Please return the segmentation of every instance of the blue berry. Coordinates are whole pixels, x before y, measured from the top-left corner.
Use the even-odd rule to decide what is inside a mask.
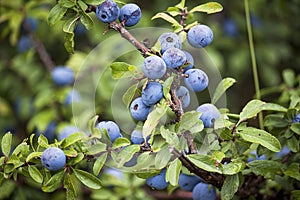
[[[26,17],[23,22],[22,25],[22,29],[25,31],[29,31],[33,32],[36,31],[36,30],[38,26],[38,20],[34,18],[30,17]]]
[[[177,34],[170,32],[168,33],[163,33],[158,39],[159,42],[161,47],[161,52],[164,53],[167,49],[171,48],[175,48],[173,47],[180,49],[182,48],[182,43],[180,38]]]
[[[267,155],[263,154],[260,156],[259,157],[256,150],[252,150],[254,151],[251,151],[249,156],[247,160],[247,162],[251,162],[255,160],[266,160],[266,156]]]
[[[53,141],[55,137],[55,135],[56,123],[54,122],[50,122],[47,127],[43,134],[49,141]]]
[[[178,184],[182,190],[189,191],[191,192],[195,186],[196,185],[201,182],[201,178],[195,175],[188,175],[181,173],[178,180]]]
[[[54,68],[51,73],[52,79],[56,85],[60,86],[64,86],[72,84],[74,81],[74,71],[70,68],[63,66],[59,66],[55,68]]]
[[[183,108],[187,108],[189,106],[190,102],[190,96],[189,92],[187,88],[183,86],[181,86],[176,90],[176,94],[180,101],[181,101],[182,105]]]
[[[129,4],[125,4],[120,10],[119,21],[122,22],[125,20],[125,25],[128,26],[133,26],[137,24],[140,20],[142,15],[141,10],[139,6],[133,3],[127,3]]]
[[[194,26],[188,31],[187,36],[188,41],[190,45],[196,48],[203,48],[207,46],[212,42],[213,38],[213,33],[211,29],[208,26],[204,25],[197,25],[195,26]]]
[[[194,60],[192,55],[188,52],[184,50],[182,51],[185,53],[186,57],[186,61],[191,64],[188,65],[186,66],[185,67],[183,71],[186,72],[188,70],[193,68],[194,64]]]
[[[300,123],[300,114],[298,114],[293,118],[292,123]]]
[[[186,60],[186,56],[184,52],[177,48],[173,47],[168,49],[163,53],[162,58],[166,64],[166,65],[168,68],[172,68],[174,69],[179,67],[185,64]]]
[[[145,142],[145,140],[144,140],[142,131],[138,130],[133,130],[132,134],[131,132],[131,137],[130,139],[133,144],[141,144]],[[149,135],[146,139],[146,141],[149,147],[148,141],[150,138],[150,137]]]
[[[208,184],[204,183],[201,182],[196,185],[193,190],[192,193],[193,200],[215,200],[216,198],[216,193],[215,189]]]
[[[185,77],[184,81],[187,87],[191,90],[195,92],[199,92],[202,91],[208,87],[209,80],[208,77],[205,72],[199,69],[190,69],[185,72],[185,75],[186,73],[187,77]]]
[[[96,15],[100,21],[104,22],[105,23],[110,23],[117,20],[119,16],[120,10],[117,4],[117,3],[112,0],[107,0],[101,4],[97,6],[96,11]]]
[[[276,156],[274,156],[278,159],[283,157],[290,153],[290,149],[286,146],[283,146],[283,147],[280,152],[276,153]]]
[[[41,160],[42,165],[48,169],[48,170],[52,171],[56,171],[62,169],[66,163],[66,157],[63,151],[60,149],[56,147],[51,147],[49,148],[48,148],[42,153]]]
[[[169,184],[170,183],[166,182],[165,177],[166,173],[166,169],[163,169],[160,174],[156,175],[146,179],[146,184],[151,187],[157,190],[162,190],[166,189]]]
[[[74,89],[70,91],[69,92],[66,97],[65,100],[65,104],[68,106],[75,102],[79,102],[81,99],[81,95],[77,92],[78,91]]]
[[[163,88],[161,84],[157,82],[148,82],[146,86],[142,91],[142,100],[145,105],[150,106],[154,105],[155,104],[160,101],[163,97]]]
[[[228,19],[225,19],[222,25],[223,25],[223,30],[225,33],[227,35],[231,37],[236,37],[238,34],[237,26],[235,22],[230,18],[226,18]]]
[[[77,132],[81,132],[80,131],[76,126],[67,126],[65,127],[59,132],[58,136],[58,140],[60,141],[68,137],[72,134]]]
[[[32,46],[32,42],[29,36],[21,36],[17,44],[17,49],[19,53],[22,53],[28,51]]]
[[[115,178],[119,179],[123,179],[124,177],[124,175],[122,171],[118,169],[114,168],[108,168],[105,170],[105,174],[110,175],[108,176],[113,176]]]
[[[151,79],[158,79],[162,77],[166,72],[166,65],[162,58],[158,56],[154,55],[153,55],[146,58],[145,59],[142,66],[142,69],[145,75],[146,76]]]
[[[113,142],[118,138],[123,137],[120,131],[119,127],[115,122],[111,121],[103,121],[99,122],[96,126],[99,130],[106,129],[110,138],[111,142]]]
[[[143,97],[139,97],[132,101],[132,102],[130,106],[130,112],[133,118],[138,121],[144,121],[146,120],[151,108],[151,107],[144,104],[142,98]]]
[[[214,126],[214,122],[220,117],[220,114],[217,108],[212,104],[207,103],[200,106],[196,109],[197,112],[201,112],[200,120],[202,120],[205,128],[212,128]]]

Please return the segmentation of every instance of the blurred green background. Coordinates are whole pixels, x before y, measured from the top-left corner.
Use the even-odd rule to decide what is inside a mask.
[[[81,24],[75,29],[75,54],[69,55],[64,47],[64,35],[62,31],[62,23],[50,27],[47,22],[47,14],[56,1],[49,1],[1,0],[0,6],[0,133],[11,131],[21,139],[33,132],[45,132],[50,122],[57,124],[56,133],[61,125],[72,124],[72,108],[64,103],[67,94],[73,87],[58,87],[53,84],[48,66],[42,61],[45,57],[41,52],[41,44],[52,60],[54,65],[67,65],[77,72],[90,51],[114,32],[110,31],[105,35],[101,34],[107,29],[106,25],[97,20],[94,13],[89,14],[95,20],[94,29],[87,31]],[[283,70],[291,68],[296,75],[300,70],[300,59],[299,55],[300,39],[300,25],[298,21],[300,8],[300,0],[287,1],[283,0],[250,0],[251,22],[253,30],[255,48],[261,88],[272,88],[271,93],[263,93],[263,100],[278,102],[282,91],[279,85],[283,82],[282,75]],[[222,12],[210,15],[198,12],[194,17],[198,22],[209,25],[214,33],[214,41],[206,50],[223,77],[233,77],[238,81],[227,93],[227,107],[234,113],[238,113],[245,104],[255,96],[250,56],[243,1],[232,1],[218,0],[224,8]],[[133,28],[146,27],[160,27],[171,28],[164,20],[158,19],[151,21],[151,17],[158,12],[165,11],[169,6],[173,6],[179,2],[168,0],[164,1],[156,0],[136,0],[143,10],[143,17],[139,24]],[[110,105],[111,89],[114,85],[114,80],[108,75],[103,81],[106,87],[96,93],[96,112],[104,119],[111,119],[111,109]],[[187,6],[191,7],[208,1],[197,1],[187,0]],[[31,19],[34,27],[24,27],[24,19]],[[135,62],[130,56],[127,62]]]
[[[63,126],[73,124],[72,107],[65,102],[68,93],[72,90],[72,86],[58,87],[52,82],[49,66],[65,65],[78,72],[88,54],[100,43],[116,32],[110,31],[106,35],[101,34],[107,29],[106,25],[98,21],[94,13],[89,14],[95,21],[94,29],[87,31],[81,24],[75,29],[75,54],[69,55],[64,47],[64,34],[62,30],[62,23],[50,27],[47,22],[48,13],[56,1],[44,0],[37,1],[33,0],[0,0],[0,139],[5,132],[10,131],[15,135],[14,141],[15,145],[31,133],[44,133],[51,141]],[[262,100],[279,103],[286,106],[287,102],[282,95],[287,87],[281,87],[282,83],[289,80],[283,80],[282,71],[291,69],[290,73],[299,74],[300,70],[300,25],[299,21],[300,7],[300,0],[250,0],[251,23],[253,30],[254,42],[261,87],[263,89]],[[217,0],[224,8],[222,12],[210,15],[197,13],[194,17],[198,22],[209,25],[214,33],[214,42],[205,49],[223,77],[233,77],[238,81],[227,93],[227,106],[231,112],[238,113],[245,104],[255,96],[248,39],[243,1],[233,1]],[[132,28],[151,27],[171,27],[163,20],[159,19],[151,21],[151,17],[158,13],[180,2],[172,0],[137,0],[128,2],[135,2],[141,6],[143,16],[139,24]],[[112,90],[115,83],[108,72],[100,82],[106,87],[97,87],[95,99],[95,112],[100,115],[100,119],[112,119],[111,102]],[[140,59],[129,55],[124,57],[126,62],[139,65]],[[188,8],[208,1],[197,1],[187,0]],[[53,63],[45,62],[46,57],[50,57]],[[28,23],[31,27],[23,27]],[[29,19],[29,23],[24,22]],[[32,195],[29,190],[28,195]]]

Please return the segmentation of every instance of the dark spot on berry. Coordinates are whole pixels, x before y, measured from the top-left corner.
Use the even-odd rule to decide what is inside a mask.
[[[46,167],[50,167],[50,165],[48,164],[46,164]]]
[[[138,104],[135,104],[134,106],[134,110],[137,110],[138,108]]]
[[[140,14],[139,10],[137,10],[133,12],[132,15],[133,16],[138,16]]]
[[[106,19],[107,17],[107,16],[103,14],[102,13],[101,18]]]
[[[171,37],[167,37],[166,40],[168,42],[173,42],[173,38]]]

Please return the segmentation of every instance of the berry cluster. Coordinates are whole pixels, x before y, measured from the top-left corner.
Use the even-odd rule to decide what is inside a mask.
[[[192,192],[193,199],[196,200],[215,200],[216,198],[216,190],[210,185],[203,182],[202,182],[201,178],[195,175],[189,175],[182,173],[181,173],[178,180],[178,184],[179,186],[182,190]],[[151,187],[157,190],[163,190],[167,188],[169,184],[165,179],[166,173],[166,169],[163,169],[160,173],[154,176],[150,177],[146,179],[146,184]]]
[[[117,3],[112,0],[106,0],[106,1],[97,6],[96,11],[97,18],[101,21],[105,23],[111,23],[117,20],[117,19],[126,26],[130,27],[136,25],[140,20],[142,15],[141,10],[139,6],[133,3],[130,3],[126,4],[120,8],[119,7]]]
[[[157,55],[151,54],[146,57],[142,65],[143,74],[149,79],[142,89],[142,94],[131,102],[130,109],[131,116],[138,121],[145,121],[153,106],[159,102],[164,98],[163,91],[162,81],[170,76],[173,72],[179,75],[180,78],[179,83],[184,82],[185,86],[178,84],[173,86],[176,90],[176,97],[180,100],[182,108],[187,108],[190,103],[190,91],[195,92],[200,92],[206,89],[209,83],[209,79],[206,73],[200,69],[194,67],[194,60],[192,55],[188,51],[182,50],[182,43],[180,38],[177,34],[170,32],[164,33],[158,38],[158,42],[162,50]],[[195,47],[203,47],[208,45],[212,40],[212,32],[207,25],[196,25],[189,30],[187,37],[190,44]],[[203,113],[200,118],[203,122],[205,127],[212,128],[215,120],[221,116],[217,108],[214,105],[206,103],[198,107],[196,111]]]

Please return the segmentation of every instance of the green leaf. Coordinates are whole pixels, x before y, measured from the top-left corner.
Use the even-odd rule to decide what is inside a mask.
[[[102,143],[98,142],[98,143],[91,145],[87,147],[87,151],[86,154],[89,155],[93,155],[106,151],[106,149],[107,145],[104,143]]]
[[[112,70],[112,76],[114,79],[118,79],[126,77],[130,77],[131,75],[127,72],[131,72],[132,73],[136,71],[136,67],[133,65],[128,64],[124,62],[115,62],[111,64],[110,67]]]
[[[176,19],[175,19],[171,16],[165,13],[159,12],[161,13],[158,13],[150,19],[153,20],[158,18],[161,18],[172,24],[173,27],[181,27],[181,26],[177,21]]]
[[[168,7],[167,11],[170,15],[174,17],[180,15],[181,13],[178,7]]]
[[[256,160],[249,163],[248,164],[249,168],[254,174],[263,176],[267,179],[274,179],[274,176],[279,174],[280,176],[282,173],[282,169],[283,167],[281,163],[279,162],[268,160]]]
[[[80,20],[82,23],[86,28],[88,30],[92,29],[94,27],[94,23],[92,19],[88,14],[83,11],[79,13],[81,14]]]
[[[204,170],[209,172],[213,172],[222,173],[220,169],[216,166],[216,161],[211,158],[210,156],[201,154],[191,154],[187,156],[189,160],[193,163],[198,167]]]
[[[74,51],[74,35],[73,31],[72,33],[67,33],[66,31],[64,38],[64,43],[65,49],[66,49],[68,53],[72,53],[73,55]]]
[[[226,91],[229,88],[235,83],[236,83],[236,80],[232,78],[228,77],[229,78],[224,78],[218,85],[213,95],[211,102],[213,104],[215,104]]]
[[[165,97],[167,98],[169,94],[171,87],[172,84],[174,79],[174,76],[171,76],[169,77],[164,81],[163,86],[163,93],[164,97]]]
[[[291,193],[293,197],[293,199],[298,200],[300,200],[300,190],[295,190],[291,191]]]
[[[287,112],[287,109],[284,107],[277,104],[271,103],[267,103],[260,100],[255,100],[252,100],[245,105],[247,106],[245,106],[240,114],[240,119],[238,123],[239,124],[244,121],[251,118],[255,117],[259,112],[264,111],[274,111],[283,112]]]
[[[75,175],[83,184],[92,189],[100,189],[102,184],[101,183],[100,179],[99,179],[93,175],[85,171],[78,169],[74,169],[73,171]]]
[[[42,147],[47,148],[51,146],[48,144],[48,139],[42,134],[40,134],[38,138],[38,145]]]
[[[300,147],[299,144],[298,139],[294,136],[290,137],[292,138],[287,139],[287,145],[290,150],[295,153],[298,152],[299,152]]]
[[[41,189],[45,192],[52,192],[56,190],[61,184],[64,176],[64,171],[61,171],[55,174],[43,185]]]
[[[166,181],[170,183],[170,184],[174,186],[178,185],[178,179],[181,171],[182,165],[181,161],[177,158],[176,159],[172,161],[167,169],[166,174]]]
[[[146,140],[147,136],[151,134],[155,129],[157,125],[158,124],[160,119],[165,115],[168,108],[168,107],[165,101],[163,100],[161,100],[160,103],[155,106],[155,107],[149,114],[146,121],[145,121],[142,132],[143,134],[144,139]]]
[[[82,140],[83,139],[87,138],[87,135],[85,133],[81,132],[77,132],[72,134],[71,135],[64,139],[63,144],[62,142],[62,147],[65,148],[77,142]]]
[[[75,158],[74,157],[70,157],[68,161],[68,165],[71,165],[69,166],[74,165],[75,165],[84,159],[84,154],[80,152],[80,154],[79,152]],[[64,151],[65,153],[65,150]]]
[[[207,2],[209,3],[202,4],[193,8],[193,9],[189,11],[189,13],[198,12],[206,12],[208,14],[216,13],[222,11],[223,9],[222,5],[216,2]]]
[[[113,149],[115,149],[121,147],[127,146],[131,144],[130,140],[124,137],[120,137],[122,138],[117,138],[114,142],[112,148]]]
[[[281,149],[281,145],[277,138],[272,135],[269,133],[263,130],[258,129],[251,127],[242,127],[244,128],[240,129],[239,134],[243,140],[253,143],[259,144],[267,148],[272,151],[277,152],[279,152]]]
[[[31,153],[27,156],[26,161],[27,163],[31,161],[30,160],[36,157],[40,157],[41,156],[43,152],[33,152]]]
[[[127,108],[129,107],[131,102],[132,102],[134,96],[138,88],[138,84],[140,83],[136,83],[129,87],[122,97],[122,99]]]
[[[299,167],[299,163],[292,163],[287,169],[284,173],[284,174],[297,180],[300,181],[300,176]]]
[[[283,72],[283,79],[285,83],[286,83],[288,87],[293,87],[295,83],[295,76],[296,78],[295,73],[293,70],[289,69],[285,69]]]
[[[271,115],[267,115],[264,119],[264,126],[267,127],[275,127],[280,128],[287,127],[288,123],[288,122],[284,117],[283,115],[279,114],[269,114]]]
[[[187,130],[191,132],[192,133],[197,133],[203,130],[204,126],[202,121],[200,120],[201,112],[191,111],[187,112],[185,112],[182,116],[181,120],[179,124],[179,129],[178,131],[182,133],[183,132]]]
[[[229,176],[226,177],[223,185],[221,191],[221,199],[224,200],[229,200],[233,199],[234,195],[237,191],[239,187],[239,178],[238,174],[233,175]]]
[[[122,166],[133,157],[134,154],[140,151],[140,145],[135,144],[133,145],[127,146],[123,149],[122,150],[121,152],[115,155],[116,154],[111,154],[114,160],[117,164],[117,167],[120,168]]]
[[[233,161],[227,164],[223,164],[222,166],[223,174],[228,175],[233,175],[238,173],[242,171],[245,167],[246,166],[244,162],[242,161],[240,161],[236,160],[238,161]]]
[[[240,119],[238,123],[238,124],[241,123],[241,122],[254,117],[260,112],[262,111],[262,106],[266,103],[259,100],[251,100],[251,101],[247,103],[245,107],[243,108],[241,113],[240,114]]]
[[[60,20],[61,20],[64,15],[66,12],[68,8],[62,6],[58,4],[56,4],[49,12],[48,18],[48,22],[50,26],[54,25],[55,24]]]
[[[178,148],[176,147],[180,144],[179,139],[176,133],[164,128],[163,125],[160,129],[161,136],[165,139],[168,144],[176,148]]]
[[[155,158],[155,168],[157,169],[161,169],[165,167],[166,167],[166,166],[171,158],[171,154],[169,148],[169,146],[168,145],[164,145],[156,155]]]
[[[26,157],[29,151],[29,145],[25,142],[23,142],[17,146],[12,153],[13,154],[17,155],[21,154],[22,155],[26,155]]]
[[[293,132],[299,135],[300,135],[300,123],[293,123],[290,128]]]
[[[95,5],[99,5],[105,1],[106,0],[83,0],[83,2],[87,3],[85,4]]]
[[[12,134],[10,132],[6,133],[2,138],[1,145],[1,150],[3,154],[7,157],[9,156],[11,150],[12,138]]]
[[[66,190],[66,200],[72,200],[76,199],[77,194],[76,193],[76,192],[72,178],[70,174],[67,174],[64,179],[64,187]]]
[[[74,7],[76,5],[75,1],[69,0],[59,0],[58,3],[59,5],[63,7],[70,8]]]
[[[42,183],[43,181],[43,176],[37,168],[38,167],[33,166],[29,166],[28,169],[29,174],[33,180],[39,183]]]
[[[79,18],[78,16],[74,16],[74,17],[69,19],[64,23],[63,27],[63,31],[67,33],[73,33],[73,32],[75,28]]]
[[[176,7],[180,9],[183,9],[185,6],[185,0],[181,0],[180,3],[175,6]]]
[[[106,161],[108,153],[106,152],[104,153],[97,158],[97,159],[94,163],[93,167],[93,171],[94,175],[98,176],[102,168]]]

